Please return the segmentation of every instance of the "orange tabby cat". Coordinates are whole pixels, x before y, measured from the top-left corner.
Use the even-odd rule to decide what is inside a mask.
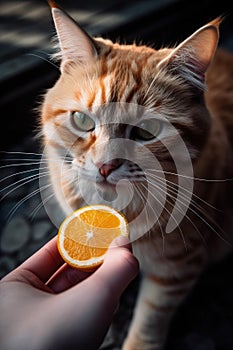
[[[164,48],[158,51],[145,46],[123,45],[99,38],[93,39],[86,33],[59,7],[50,1],[60,47],[61,75],[54,87],[47,92],[42,108],[42,127],[50,171],[50,177],[57,200],[65,215],[86,204],[107,203],[124,212],[131,223],[130,237],[133,243],[133,250],[139,261],[144,275],[131,327],[123,346],[124,350],[157,350],[163,348],[172,315],[195,282],[211,254],[216,257],[229,248],[228,241],[232,226],[232,200],[233,156],[232,152],[233,132],[233,62],[232,55],[219,51],[215,54],[218,41],[220,19],[214,20],[201,28],[175,48]]]

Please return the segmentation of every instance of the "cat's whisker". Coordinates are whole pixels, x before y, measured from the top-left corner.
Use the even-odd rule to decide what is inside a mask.
[[[167,175],[173,175],[184,178],[196,181],[211,182],[221,183],[222,182],[233,182],[233,178],[217,179],[211,179],[201,178],[194,176],[190,176],[182,174],[178,174],[174,172],[171,172],[163,170],[152,169],[148,168],[147,171],[151,172],[155,172],[160,173]]]
[[[31,214],[31,220],[33,220],[35,216],[36,216],[38,212],[51,198],[55,197],[55,193],[52,193],[48,195],[46,199],[45,197],[42,202],[39,204],[37,206],[33,211]],[[42,187],[40,187],[40,192],[42,192],[52,186],[51,182],[50,184],[45,185]],[[69,186],[70,186],[73,181],[73,179],[70,179],[70,182],[67,183],[63,185],[63,189],[64,189]],[[65,171],[63,171],[63,175],[64,177],[67,173],[72,172],[72,169],[68,169]]]
[[[1,165],[0,168],[1,169],[13,168],[20,167],[28,167],[35,166],[35,168],[34,170],[44,169],[45,168],[41,166],[43,165],[47,165],[48,170],[49,168],[48,162],[44,161],[37,161],[39,162],[31,161],[27,160],[27,163],[17,163]],[[53,163],[59,163],[59,161],[53,160],[48,161],[52,164]],[[72,164],[72,162],[70,161],[64,161],[63,164]],[[18,160],[17,158],[16,160]]]
[[[161,224],[158,216],[158,212],[157,214],[155,207],[154,209],[150,203],[148,203],[151,209],[154,213],[156,218],[157,218],[157,222],[159,226],[162,237],[163,247],[163,256],[165,252],[165,236],[162,225]],[[140,188],[136,185],[138,184],[135,184],[135,188],[142,200],[144,202],[146,202],[146,198],[144,193],[141,190],[140,192]],[[147,222],[149,222],[149,218],[147,213],[146,211],[147,218]],[[149,234],[150,236],[150,231]]]
[[[12,187],[12,186],[19,185],[15,187],[10,191],[9,191],[2,197],[0,201],[4,200],[8,195],[17,189],[26,184],[33,181],[38,180],[42,177],[45,177],[49,175],[49,171],[44,171],[46,172],[40,172],[36,174],[26,177],[28,178],[21,179],[18,181],[4,188],[4,190],[5,190]],[[19,207],[29,199],[48,188],[49,187],[53,185],[51,184],[46,184],[48,185],[41,186],[37,189],[23,197],[11,210],[8,216],[8,221],[11,219],[14,214],[19,208]],[[44,204],[44,202],[42,202],[36,207],[40,207],[36,210],[36,214]],[[33,169],[25,171],[23,173],[37,170],[38,172],[38,169]],[[48,167],[44,167],[45,170]],[[66,171],[67,173],[70,169]],[[33,212],[34,213],[35,212],[35,208]]]
[[[158,180],[159,184],[157,184],[153,181],[148,180],[148,178],[147,177],[147,182],[149,183],[157,189],[161,190],[165,195],[166,196],[170,197],[172,199],[176,200],[176,196],[171,195],[167,190],[168,188],[169,190],[169,186],[166,182],[166,184],[160,179],[159,178],[155,180]],[[176,194],[178,193],[172,189],[171,188],[171,192],[172,192]],[[172,205],[171,201],[170,203],[169,201],[168,203]],[[184,204],[181,201],[179,202],[182,204]],[[183,210],[182,212],[182,214],[184,214]],[[180,208],[179,206],[180,210],[182,210],[181,208]],[[178,200],[177,200],[178,202],[180,201]]]
[[[139,195],[139,196],[142,200],[142,202],[146,202],[145,199],[145,194],[144,196],[143,192],[140,191],[139,186],[138,188],[135,184],[135,188]],[[152,208],[151,204],[149,203],[150,206],[153,212],[156,214],[155,212],[155,208]],[[149,219],[147,211],[146,213],[147,219],[147,223],[149,223]],[[158,218],[158,215],[155,216]]]
[[[194,202],[190,202],[189,210],[211,229],[211,231],[215,232],[219,238],[220,238],[226,243],[231,246],[232,246],[232,243],[225,239],[223,236],[225,233],[221,228],[221,227],[214,222],[211,216],[210,216],[206,213],[205,212],[202,207],[198,208],[195,208],[195,205],[192,203]],[[211,221],[221,233],[221,235],[207,220],[207,219]],[[206,218],[206,220],[202,215],[204,214]],[[176,199],[178,203],[179,201],[178,199],[177,199]],[[190,206],[192,205],[194,208],[194,209]],[[182,205],[183,203],[180,201],[180,202]],[[200,215],[198,212],[198,211],[201,213]],[[152,185],[154,184],[152,183],[151,183]],[[169,195],[168,192],[167,195]],[[156,185],[155,187],[157,188]],[[199,233],[200,235],[200,230]],[[184,199],[185,201],[185,198]],[[196,209],[198,210],[195,210]],[[186,215],[187,217],[187,214]]]
[[[1,196],[0,202],[2,201],[13,192],[20,188],[21,187],[33,181],[37,180],[41,177],[44,176],[48,176],[49,172],[48,171],[40,174],[36,174],[29,176],[25,179],[21,179],[12,184],[8,185],[8,186],[1,190],[0,191],[1,192],[5,191],[5,190],[9,189],[14,186],[16,185],[18,185],[6,193],[2,198]]]
[[[0,153],[7,154],[22,155],[32,155],[39,156],[43,156],[43,153],[26,152],[20,151],[0,151]]]
[[[186,251],[188,251],[186,242],[184,238],[184,235],[181,229],[178,224],[176,219],[169,211],[165,206],[164,209],[172,218],[177,225],[177,227],[179,231],[183,241],[184,245]],[[167,191],[162,189],[160,189],[162,188],[154,183],[151,183],[155,188],[165,194],[165,198],[166,200],[167,192]],[[151,196],[161,204],[162,204],[152,191],[150,191]],[[167,201],[168,203],[172,205],[172,204],[168,199]],[[142,184],[145,189],[146,191],[146,186],[143,184]]]
[[[166,180],[166,187],[176,196],[173,198],[176,198],[180,189],[182,189],[182,191],[185,191],[186,189],[184,187],[180,187],[179,185],[170,181]],[[185,202],[186,202],[188,206],[191,205],[195,207],[198,210],[202,211],[203,209],[200,205],[193,200],[190,199],[192,198],[184,193],[180,193],[180,195]],[[163,184],[164,181],[159,177],[155,176],[151,176],[150,174],[147,174],[147,181],[149,177],[150,178],[154,179],[160,183]],[[205,204],[211,207],[212,207],[210,204],[203,201]],[[187,190],[187,191],[188,193],[192,195],[193,193]],[[213,209],[217,209],[213,207]],[[199,200],[199,197],[198,198]]]
[[[59,160],[49,160],[49,163],[52,164],[52,163],[57,164],[61,166],[61,168],[65,165],[72,165],[72,161],[63,160],[61,163]],[[46,164],[48,164],[48,161],[43,160],[45,161],[40,162],[41,165]],[[49,168],[49,165],[48,166]]]
[[[184,237],[183,233],[179,226],[177,225],[179,231],[183,241],[186,252],[187,251],[187,247]],[[173,219],[176,223],[177,223],[177,222],[173,215],[171,215],[171,214],[165,206],[164,209]],[[162,203],[157,199],[159,198],[155,197],[154,192],[153,194],[150,190],[150,193],[154,199],[158,201],[161,205]],[[157,190],[161,190],[162,189],[158,186],[156,186]],[[162,190],[161,192],[163,192],[166,196],[166,191]],[[146,188],[145,184],[143,187],[146,189]],[[168,199],[167,202],[169,203]]]
[[[49,170],[49,169],[48,165],[47,167],[36,168],[22,171],[13,173],[13,174],[8,175],[1,179],[0,178],[0,183],[5,181],[11,178],[12,177],[18,176],[32,172],[38,172],[39,175],[39,171],[45,170]],[[4,190],[7,188],[5,187],[3,190]],[[12,183],[11,186],[13,185]],[[23,180],[22,178],[21,180]],[[1,193],[1,189],[0,191]]]
[[[37,178],[38,177],[38,173],[27,177],[26,179],[24,178],[21,179],[11,184],[0,190],[0,192],[3,192],[14,186],[18,184],[20,184],[20,186],[15,187],[14,190],[15,190],[21,186],[25,184],[23,183],[28,179],[35,178],[35,177]],[[9,194],[13,192],[11,191],[9,192],[4,196],[0,199],[2,200]]]
[[[38,165],[41,163],[39,162],[35,162],[31,163],[33,162],[30,162],[26,163],[20,163],[8,164],[0,166],[0,169],[2,169],[14,167],[27,166]]]
[[[41,159],[40,161],[40,159],[26,158],[11,158],[7,159],[3,159],[2,162],[7,162],[5,161],[9,162],[18,161],[19,163],[16,164],[21,164],[20,162],[29,162],[27,163],[31,164],[31,162],[38,164],[40,164]]]
[[[71,156],[67,154],[64,156],[60,156],[59,160],[49,157],[43,153],[28,152],[18,151],[0,151],[0,153],[8,155],[23,156],[34,156],[39,158],[30,158],[26,160],[32,161],[34,160],[38,161],[38,162],[43,160],[44,161],[49,160],[54,161],[52,160],[60,162],[63,159],[70,161],[74,160],[73,159],[72,156]],[[9,158],[7,159],[0,159],[3,161],[9,160],[9,161],[13,159],[14,158]],[[21,157],[19,157],[14,160],[22,160],[25,158]],[[45,158],[44,160],[42,159]]]
[[[165,186],[164,181],[163,181],[159,178],[158,177],[157,181],[160,181],[159,186],[160,187],[162,187],[166,196],[171,198],[172,200],[176,201],[176,205],[179,211],[192,225],[201,238],[204,244],[206,245],[206,242],[204,237],[201,233],[200,231],[191,219],[188,214],[183,211],[182,207],[180,207],[179,202],[182,206],[183,204],[183,202],[181,200],[177,199],[177,191],[173,190],[173,189],[170,185],[166,184]],[[174,196],[169,192],[166,190],[170,188],[170,190],[174,195]],[[152,182],[149,183],[153,186],[154,186],[154,183]],[[188,203],[188,204],[192,205],[192,202]],[[169,204],[173,204],[172,203],[168,201]]]
[[[181,189],[183,193],[183,191],[187,193],[186,198],[190,199],[190,195],[204,204],[213,209],[217,211],[221,211],[220,210],[198,196],[192,191],[189,190],[183,186],[180,186],[180,184],[176,184],[175,182],[170,181],[166,179],[166,183],[170,185],[170,186],[174,188],[177,187],[177,189]],[[154,177],[157,180],[161,180],[161,177],[158,176],[150,173],[145,172],[146,176]],[[186,196],[184,195],[186,194],[182,193],[183,196]],[[200,205],[201,210],[203,209]],[[196,205],[198,205],[197,202]],[[175,176],[175,173],[174,174]]]
[[[64,159],[60,158],[59,160],[51,158],[52,159],[46,158],[47,159],[39,158],[41,159],[25,158],[11,158],[7,159],[4,159],[0,161],[4,162],[8,161],[9,162],[15,161],[24,162],[28,162],[28,164],[32,164],[33,163],[38,164],[45,163],[49,161],[49,162],[62,163],[72,163],[72,162],[71,158],[70,160],[65,158]],[[24,165],[25,164],[19,163],[16,164],[22,165]],[[15,164],[11,164],[9,165],[14,166]]]
[[[8,222],[9,222],[15,213],[20,207],[23,204],[28,200],[39,193],[41,189],[39,188],[37,189],[23,197],[11,210],[8,215]]]
[[[28,169],[30,170],[26,170],[14,173],[4,177],[5,178],[0,179],[0,183],[5,181],[11,178],[12,177],[13,177],[25,174],[31,172],[38,171],[38,169]]]
[[[53,66],[57,69],[60,70],[59,66],[58,66],[53,62],[46,58],[35,53],[29,53],[25,54],[28,55],[36,57],[44,61],[49,63],[49,64]]]
[[[209,217],[209,215],[204,208],[197,203],[196,202],[193,198],[192,198],[191,202],[189,197],[186,197],[183,193],[179,195],[181,196],[181,198],[186,202],[189,208],[189,210],[195,214],[199,212],[200,213],[206,217],[206,219],[210,220],[214,225],[218,227],[218,228],[222,233],[224,236],[224,233],[220,227],[215,223],[210,215]],[[169,188],[171,192],[175,194],[176,197],[179,189],[179,186],[176,184],[169,181],[166,182],[168,182],[171,184],[167,184],[167,188]],[[219,210],[217,209],[208,203],[204,201],[201,201],[205,204],[215,210]],[[155,180],[158,181],[162,184],[163,184],[163,182],[159,177]],[[181,202],[181,204],[183,204],[180,200],[175,198],[175,199],[177,202]],[[197,196],[193,196],[200,200],[202,199]],[[175,188],[176,186],[177,188],[177,189]]]
[[[155,177],[156,181],[160,183],[160,185],[164,186],[165,188],[171,190],[169,191],[175,195],[176,196],[172,196],[173,198],[176,202],[181,202],[179,203],[184,204],[182,201],[177,198],[177,196],[179,189],[179,185],[174,183],[167,180],[166,181],[166,186],[164,185],[164,181],[159,178],[160,177]],[[186,202],[188,206],[193,206],[194,208],[195,209],[201,211],[199,212],[203,212],[203,207],[200,206],[183,193],[179,195],[181,196],[181,198]],[[168,191],[167,194],[167,195],[171,197],[171,195]],[[153,182],[149,182],[152,184],[153,186]],[[209,203],[204,203],[207,204]],[[215,209],[214,207],[213,209]]]
[[[18,204],[16,208],[14,210],[11,216],[11,217],[20,206],[21,205],[26,201],[35,195],[46,190],[53,185],[50,183],[43,186],[41,186],[30,194],[29,194],[22,199],[21,200]],[[32,220],[34,220],[33,219],[41,208],[48,202],[48,200],[52,198],[52,197],[56,195],[53,193],[50,195],[39,204],[33,211],[30,216]],[[49,173],[50,172],[46,172],[38,174],[38,179],[45,176],[46,177]],[[63,173],[64,175],[71,170],[69,168],[67,171]],[[49,199],[48,198],[49,196]]]
[[[35,217],[40,210],[51,198],[55,196],[55,193],[50,194],[46,199],[45,199],[39,203],[36,207],[32,212],[30,216],[31,220],[34,220]],[[40,192],[41,192],[47,189],[52,186],[52,184],[48,184],[46,185],[41,188],[40,187]]]

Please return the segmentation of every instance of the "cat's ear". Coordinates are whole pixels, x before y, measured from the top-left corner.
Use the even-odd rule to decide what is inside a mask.
[[[97,47],[94,40],[66,13],[63,9],[52,0],[48,0],[49,4],[51,8],[52,15],[56,30],[58,38],[60,50],[59,56],[61,57],[61,70],[63,70],[66,65],[74,61],[84,64],[93,61],[97,55]]]
[[[189,37],[173,50],[171,51],[169,55],[162,60],[158,65],[158,68],[162,68],[165,67],[176,73],[180,75],[190,83],[194,86],[200,89],[204,90],[205,77],[205,73],[211,62],[215,52],[218,43],[219,35],[219,26],[222,20],[221,18],[218,18],[197,30],[194,34]]]

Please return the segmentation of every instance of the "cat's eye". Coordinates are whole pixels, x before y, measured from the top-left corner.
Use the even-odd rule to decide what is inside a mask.
[[[81,131],[88,132],[93,131],[95,128],[95,121],[89,116],[81,112],[75,111],[77,112],[73,112],[72,115],[74,126]]]
[[[133,128],[131,132],[131,137],[136,140],[148,141],[152,140],[158,136],[161,130],[161,122],[155,119],[149,119],[143,121]]]

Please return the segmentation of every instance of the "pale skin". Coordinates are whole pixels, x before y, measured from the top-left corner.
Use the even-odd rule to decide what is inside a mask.
[[[104,263],[98,270],[93,273],[82,272],[72,268],[63,263],[56,246],[56,239],[53,239],[20,266],[1,280],[0,285],[0,348],[6,350],[51,350],[76,349],[95,350],[100,346],[109,327],[115,310],[118,304],[121,294],[138,273],[138,262],[131,252],[128,239],[122,237],[114,241],[114,246],[108,250]]]

